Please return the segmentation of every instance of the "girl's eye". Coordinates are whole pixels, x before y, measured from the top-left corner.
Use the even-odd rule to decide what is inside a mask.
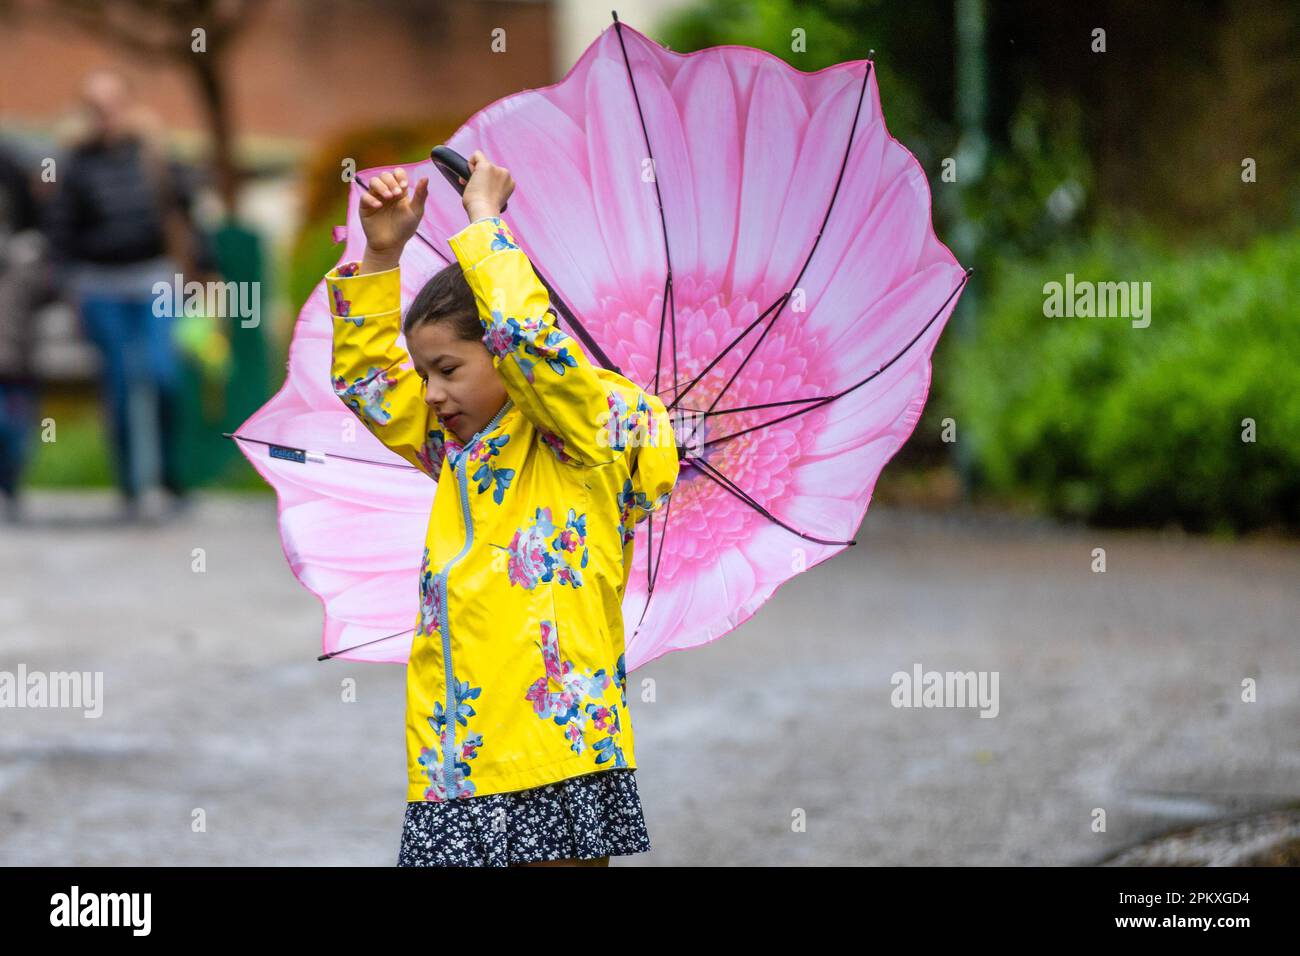
[[[441,370],[443,375],[448,376],[454,371],[456,367],[452,367],[450,368],[445,368]]]

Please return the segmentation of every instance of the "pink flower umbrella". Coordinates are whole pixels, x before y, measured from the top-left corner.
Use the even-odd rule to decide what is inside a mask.
[[[520,183],[511,200],[510,223],[563,318],[596,363],[609,365],[661,398],[673,413],[685,459],[668,507],[640,524],[625,605],[627,671],[666,653],[714,641],[746,620],[788,579],[850,546],[882,469],[915,429],[929,391],[932,351],[969,275],[932,231],[928,182],[917,160],[886,131],[871,61],[852,61],[807,74],[760,50],[729,45],[680,56],[614,19],[559,84],[502,98],[474,115],[446,144],[464,156],[480,148]],[[381,445],[339,402],[330,385],[331,318],[322,281],[298,316],[284,387],[232,436],[279,495],[281,541],[294,573],[325,605],[322,658],[406,662],[416,622],[422,536],[437,484]],[[401,260],[404,308],[429,276],[454,259],[444,239],[464,226],[464,212],[452,190],[432,191],[420,232]],[[342,261],[360,258],[359,184],[352,190]],[[405,166],[411,182],[438,171],[425,161]]]

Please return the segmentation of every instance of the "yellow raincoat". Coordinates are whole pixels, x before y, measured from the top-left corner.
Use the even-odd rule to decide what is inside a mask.
[[[548,294],[503,219],[494,216],[474,222],[448,239],[477,301],[484,338],[510,397],[485,429],[463,446],[426,403],[421,380],[396,342],[401,326],[399,269],[358,276],[359,263],[346,263],[325,275],[333,323],[333,383],[336,394],[389,449],[438,480],[419,575],[420,606],[407,673],[407,801],[440,801],[535,787],[595,771],[635,766],[632,726],[627,713],[622,602],[632,562],[635,525],[666,504],[679,474],[678,449],[664,404],[623,376],[591,364],[577,343],[557,327]]]

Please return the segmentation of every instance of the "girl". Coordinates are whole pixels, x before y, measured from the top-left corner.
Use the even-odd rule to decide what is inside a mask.
[[[607,865],[609,856],[651,849],[636,787],[632,726],[627,713],[621,604],[631,567],[636,523],[666,505],[679,473],[678,451],[664,403],[619,374],[591,364],[574,340],[557,328],[547,293],[499,212],[515,187],[509,172],[476,151],[462,199],[470,224],[448,239],[457,261],[433,276],[414,298],[400,327],[410,356],[396,344],[400,317],[400,255],[421,221],[429,183],[422,178],[411,194],[402,168],[374,176],[362,198],[361,217],[367,244],[362,260],[341,265],[326,275],[333,325],[333,386],[337,395],[386,446],[438,481],[419,572],[420,605],[407,674],[407,807],[398,865],[505,865],[556,863]]]

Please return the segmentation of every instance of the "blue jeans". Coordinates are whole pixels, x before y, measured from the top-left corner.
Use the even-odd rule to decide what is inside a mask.
[[[172,339],[173,316],[154,316],[152,299],[122,299],[88,295],[81,302],[82,327],[103,358],[102,392],[107,408],[118,488],[129,498],[133,498],[157,476],[163,486],[175,494],[184,494],[178,459],[178,433],[182,379],[180,359]]]
[[[30,436],[36,423],[41,393],[36,385],[0,382],[0,492],[12,496],[17,494],[20,477],[27,463],[31,446]]]

